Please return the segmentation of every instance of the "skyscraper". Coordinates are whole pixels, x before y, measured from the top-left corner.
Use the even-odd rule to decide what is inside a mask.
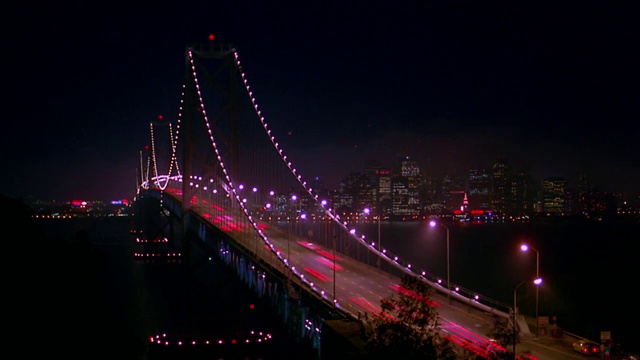
[[[491,210],[491,193],[490,189],[491,183],[491,178],[489,172],[484,168],[473,168],[469,170],[468,188],[469,200],[469,205],[470,209]]]
[[[506,159],[498,159],[496,163],[493,165],[492,178],[492,202],[491,204],[493,209],[496,214],[505,214],[507,210],[507,205],[509,201],[511,183],[510,182],[510,168]]]
[[[558,215],[565,213],[567,185],[567,182],[564,178],[556,177],[543,179],[543,211],[546,213]]]

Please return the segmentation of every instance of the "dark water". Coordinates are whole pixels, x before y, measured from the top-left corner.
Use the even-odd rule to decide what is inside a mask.
[[[103,218],[101,219],[43,220],[38,222],[51,243],[51,249],[33,249],[47,253],[53,257],[41,270],[49,280],[32,284],[41,300],[50,302],[32,320],[37,323],[39,319],[46,319],[48,331],[57,332],[45,346],[55,354],[65,355],[69,358],[149,359],[296,359],[305,354],[306,359],[311,350],[291,342],[286,330],[264,304],[223,266],[214,261],[193,261],[188,268],[181,261],[140,261],[134,259],[134,252],[143,250],[129,236],[130,218]],[[229,345],[191,346],[168,346],[154,344],[149,341],[150,337],[167,333],[167,339],[202,340],[226,340]],[[255,346],[243,345],[241,339],[251,338],[251,330],[272,335],[266,343]],[[58,297],[57,302],[48,301],[52,297]],[[86,240],[81,236],[86,230]]]
[[[165,332],[200,335],[208,332],[239,332],[248,328],[272,332],[276,340],[262,352],[250,351],[218,354],[213,358],[274,359],[299,358],[302,350],[294,348],[279,323],[259,301],[216,262],[204,262],[186,272],[178,263],[151,263],[134,261],[131,254],[139,248],[129,237],[130,219],[45,220],[39,224],[45,227],[46,238],[57,237],[49,246],[23,246],[40,255],[26,258],[39,264],[40,272],[25,279],[32,284],[24,296],[27,308],[40,310],[18,322],[32,338],[34,333],[51,333],[47,347],[68,355],[71,342],[75,352],[93,352],[93,359],[110,353],[109,358],[126,359],[211,358],[212,354],[188,354],[184,351],[160,351],[148,343],[149,336]],[[545,280],[539,290],[539,315],[556,317],[558,326],[569,332],[595,340],[599,339],[601,331],[611,331],[613,339],[629,350],[639,351],[638,302],[633,295],[637,290],[637,257],[635,249],[640,239],[640,224],[589,223],[585,224],[530,224],[450,225],[450,267],[452,283],[507,304],[513,303],[513,286],[536,275],[536,252],[522,253],[518,247],[524,240],[539,251],[540,274]],[[446,274],[446,231],[442,228],[430,229],[426,223],[381,223],[382,246],[413,264],[443,278]],[[535,289],[522,285],[518,290],[518,307],[526,314],[535,315]],[[377,224],[360,224],[358,229],[371,238],[377,238]],[[77,234],[86,230],[90,246],[82,246]]]
[[[600,331],[611,331],[612,338],[630,350],[640,351],[640,311],[636,293],[638,289],[638,258],[637,247],[640,242],[640,224],[596,223],[522,223],[483,225],[465,224],[449,226],[450,282],[493,299],[513,305],[513,288],[522,281],[536,276],[536,251],[521,252],[519,248],[524,241],[539,251],[539,272],[545,283],[538,289],[539,316],[556,317],[558,326],[569,332],[595,340],[600,339]],[[446,279],[446,231],[443,227],[431,228],[425,223],[382,222],[380,229],[382,246],[418,267],[427,269],[431,273]],[[528,315],[535,316],[535,288],[523,285],[517,289],[518,308]],[[359,224],[360,230],[370,239],[377,238],[377,224]]]

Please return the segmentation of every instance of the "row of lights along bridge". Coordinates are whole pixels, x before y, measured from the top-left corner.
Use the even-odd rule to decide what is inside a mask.
[[[521,252],[527,252],[532,249],[536,254],[536,271],[534,280],[532,282],[536,289],[535,309],[536,329],[536,336],[539,336],[539,325],[538,321],[539,315],[539,286],[542,282],[542,278],[540,277],[539,264],[540,253],[537,249],[527,244],[522,244],[520,248]],[[439,221],[431,220],[428,225],[432,228],[440,226],[446,230],[446,257],[447,269],[446,288],[451,291],[450,266],[450,230],[448,226]],[[276,196],[276,192],[272,191],[269,194],[270,199],[276,201],[275,204],[268,202],[259,210],[264,211],[275,211],[280,210],[280,214],[286,214],[286,208],[287,196]],[[361,213],[353,216],[354,220],[358,220],[361,216],[370,217],[377,222],[377,247],[379,252],[383,252],[382,245],[381,230],[380,225],[382,216],[374,215],[371,208],[365,207]],[[294,206],[292,208],[295,214],[294,219],[299,220],[304,220],[308,219],[307,213],[303,212],[303,200],[293,193],[289,198]],[[514,301],[512,314],[513,318],[514,354],[515,352],[516,323],[517,307],[517,289],[529,281],[525,280],[513,287],[513,297]],[[322,212],[328,204],[328,200],[320,200]],[[257,195],[257,189],[255,186],[251,192]],[[242,199],[246,203],[248,199]],[[240,188],[242,191],[243,187],[241,184]],[[448,294],[450,300],[450,291]]]

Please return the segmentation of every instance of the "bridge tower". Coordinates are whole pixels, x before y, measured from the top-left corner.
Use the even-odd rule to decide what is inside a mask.
[[[239,149],[238,100],[245,88],[241,85],[241,75],[236,65],[235,48],[230,44],[219,44],[212,41],[205,43],[190,44],[186,50],[185,83],[180,136],[182,145],[183,193],[183,214],[188,212],[194,191],[189,185],[189,179],[193,176],[209,177],[215,181],[225,182],[222,178],[216,175],[219,164],[211,147],[204,122],[208,121],[219,148],[224,153],[231,179],[237,178],[235,173],[239,166]],[[205,113],[202,103],[207,104]],[[201,77],[196,78],[195,69]]]

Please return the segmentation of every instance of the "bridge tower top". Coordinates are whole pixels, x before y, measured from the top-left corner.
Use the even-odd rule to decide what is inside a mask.
[[[187,52],[192,52],[196,57],[204,59],[223,59],[231,54],[234,54],[236,50],[232,44],[222,44],[211,41],[206,43],[195,43],[187,45]]]
[[[247,95],[237,63],[235,46],[228,43],[220,43],[213,41],[214,37],[210,34],[208,42],[192,43],[187,45],[186,52],[184,99],[182,117],[182,169],[186,179],[195,173],[213,178],[219,178],[219,167],[206,165],[213,163],[217,165],[217,161],[211,161],[211,155],[201,151],[202,147],[198,143],[207,142],[205,123],[215,135],[218,149],[225,156],[231,178],[236,178],[239,160],[239,135],[238,112],[240,98]],[[190,199],[192,190],[189,185],[189,181],[183,181],[183,197]],[[189,207],[189,201],[183,201],[183,207]]]

